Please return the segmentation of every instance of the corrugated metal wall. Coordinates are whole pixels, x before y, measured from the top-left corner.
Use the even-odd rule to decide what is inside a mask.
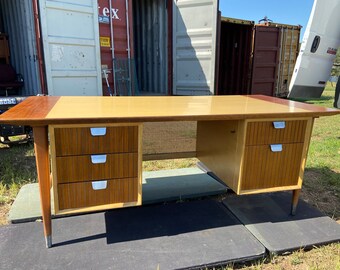
[[[133,0],[134,26],[135,58],[136,61],[137,73],[139,88],[142,93],[167,94],[168,90],[167,79],[167,21],[166,0]]]
[[[23,95],[33,95],[40,94],[41,90],[38,64],[36,46],[32,1],[12,0],[0,0],[1,17],[3,18],[3,26],[4,30],[9,36],[10,58],[11,63],[17,72],[22,74],[24,79],[24,86],[20,94]]]

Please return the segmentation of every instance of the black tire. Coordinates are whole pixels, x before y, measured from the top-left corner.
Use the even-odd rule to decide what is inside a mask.
[[[334,102],[333,106],[336,108],[340,108],[340,77],[338,77],[338,80],[336,86],[335,93]]]

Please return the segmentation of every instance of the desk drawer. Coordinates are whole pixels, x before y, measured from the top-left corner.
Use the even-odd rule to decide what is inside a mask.
[[[94,155],[56,157],[58,183],[78,182],[105,179],[120,178],[137,177],[138,173],[138,153],[124,153],[120,154]]]
[[[97,128],[84,127],[74,128],[54,128],[56,156],[83,155],[90,154],[113,153],[134,152],[138,152],[138,126],[110,126],[112,127]]]
[[[245,147],[243,170],[241,184],[241,191],[259,189],[279,187],[290,186],[297,185],[301,166],[303,147],[304,143],[293,143],[295,144],[272,145],[249,146]]]
[[[59,208],[61,210],[86,207],[95,206],[118,203],[136,202],[138,195],[138,182],[137,178],[127,178],[125,179],[118,179],[108,180],[106,183],[106,188],[104,184],[98,190],[93,189],[98,187],[92,185],[93,182],[72,183],[68,184],[58,184]],[[98,184],[100,186],[103,182]]]
[[[281,121],[276,122],[271,121],[251,122],[247,123],[246,141],[246,145],[261,145],[265,144],[286,143],[300,143],[304,142],[307,123],[307,120],[299,120]]]

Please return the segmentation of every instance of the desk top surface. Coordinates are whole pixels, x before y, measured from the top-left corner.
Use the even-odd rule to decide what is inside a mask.
[[[340,110],[333,109],[271,97],[258,95],[252,96],[171,96],[126,97],[48,97],[44,96],[34,97],[30,97],[21,103],[12,108],[0,116],[0,123],[22,124],[31,126],[55,124],[98,123],[168,121],[219,120],[273,118],[302,117],[316,117],[330,115],[340,114]]]

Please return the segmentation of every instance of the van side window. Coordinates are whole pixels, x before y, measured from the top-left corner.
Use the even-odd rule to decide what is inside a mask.
[[[321,40],[320,36],[316,35],[313,41],[311,48],[311,52],[314,53],[316,52],[318,48],[320,43],[320,38]]]

